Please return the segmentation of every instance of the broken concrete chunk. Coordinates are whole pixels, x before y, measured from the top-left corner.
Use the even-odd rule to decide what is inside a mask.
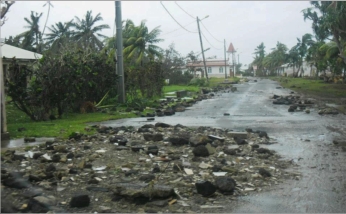
[[[192,169],[184,168],[185,173],[188,175],[193,175],[194,174]]]
[[[222,142],[226,139],[225,138],[213,135],[208,135],[208,137],[212,140],[218,140]]]
[[[215,148],[211,146],[212,145],[208,143],[205,147],[207,148],[209,155],[213,155],[216,151],[216,149]]]
[[[229,137],[233,137],[231,138],[235,137],[243,139],[246,139],[247,137],[247,132],[228,132],[227,135]]]
[[[114,193],[114,194],[123,196],[131,198],[143,197],[148,198],[167,198],[171,196],[173,196],[174,192],[173,188],[170,187],[165,185],[161,185],[157,184],[151,185],[144,183],[117,183],[112,189]]]

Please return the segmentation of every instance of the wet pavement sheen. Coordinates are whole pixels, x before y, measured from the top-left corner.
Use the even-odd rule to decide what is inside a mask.
[[[145,118],[136,118],[102,122],[101,125],[112,126],[133,126],[137,127],[147,124],[154,124],[158,122],[162,122],[174,125],[179,124],[196,127],[201,126],[209,126],[229,129],[236,131],[243,131],[247,128],[266,131],[270,137],[279,143],[268,146],[268,148],[275,150],[286,159],[292,160],[300,166],[291,169],[301,174],[300,180],[287,180],[283,183],[273,187],[271,191],[255,193],[242,197],[235,203],[229,203],[222,212],[251,213],[249,212],[284,213],[288,212],[292,213],[339,212],[346,212],[346,153],[331,143],[334,137],[345,138],[345,130],[346,124],[345,115],[330,115],[322,116],[318,115],[318,109],[311,109],[310,115],[303,112],[288,112],[288,105],[273,105],[270,99],[274,94],[281,95],[288,95],[291,90],[275,88],[279,86],[276,82],[269,80],[260,80],[256,82],[252,82],[236,85],[238,91],[234,93],[217,93],[214,99],[205,100],[198,103],[185,112],[181,112],[169,117],[155,117],[155,121],[148,122]],[[332,132],[330,128],[342,131]],[[227,112],[231,116],[223,116]]]

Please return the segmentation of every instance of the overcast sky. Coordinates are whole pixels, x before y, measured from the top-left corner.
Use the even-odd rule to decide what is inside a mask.
[[[189,16],[202,18],[210,16],[202,21],[201,30],[206,38],[202,37],[204,49],[211,48],[204,54],[208,57],[216,56],[220,58],[224,58],[224,49],[223,40],[226,39],[226,50],[231,42],[232,42],[239,55],[240,63],[247,64],[252,63],[254,50],[261,42],[265,43],[267,54],[276,44],[278,40],[290,48],[297,43],[297,37],[301,38],[306,33],[312,33],[310,20],[305,22],[301,11],[311,6],[308,1],[178,1],[179,7],[174,1],[162,1],[165,6],[175,19],[189,31],[197,32],[197,24],[196,19]],[[200,43],[198,34],[187,32],[174,21],[158,1],[122,1],[122,19],[132,19],[137,26],[142,20],[146,20],[149,30],[159,26],[162,31],[160,38],[165,40],[157,45],[166,49],[173,42],[178,52],[185,56],[191,51],[201,53]],[[115,5],[114,1],[52,1],[53,7],[51,9],[47,27],[59,21],[65,22],[77,17],[81,18],[85,16],[87,10],[92,10],[94,16],[99,12],[104,20],[102,24],[107,23],[111,28],[101,32],[107,36],[112,36],[114,31]],[[1,38],[18,35],[26,30],[24,17],[29,17],[32,10],[43,14],[40,25],[42,31],[46,18],[48,6],[43,7],[46,1],[17,1],[11,8],[7,16],[8,20],[1,29]],[[181,10],[180,5],[188,14]]]

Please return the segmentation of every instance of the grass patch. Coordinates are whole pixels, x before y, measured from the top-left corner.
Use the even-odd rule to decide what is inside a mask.
[[[167,85],[169,86],[164,86],[163,90],[165,94],[166,93],[177,91],[184,90],[188,91],[197,92],[200,90],[200,87],[196,86],[192,86],[180,85]]]
[[[311,79],[303,78],[281,77],[274,77],[270,78],[270,79],[278,81],[283,87],[288,88],[294,90],[298,92],[304,93],[312,95],[315,95],[327,98],[346,98],[346,84],[342,84],[326,83],[322,80]]]
[[[12,139],[24,137],[59,137],[66,138],[73,132],[78,132],[92,134],[96,131],[87,132],[83,129],[86,127],[86,123],[91,122],[98,122],[116,119],[137,117],[132,113],[119,112],[103,113],[98,112],[85,114],[71,113],[67,114],[61,119],[54,120],[50,121],[43,121],[37,122],[33,121],[25,114],[19,110],[11,103],[6,105],[7,117],[7,124],[8,130]],[[17,128],[24,128],[27,130],[19,132]]]
[[[12,102],[8,102],[12,99],[7,97],[6,111],[7,119],[7,127],[11,137],[13,139],[25,137],[56,137],[67,138],[72,132],[76,132],[94,134],[95,130],[89,132],[85,131],[86,123],[93,122],[101,122],[103,121],[137,117],[134,113],[118,112],[103,113],[99,112],[83,114],[75,113],[69,113],[64,115],[62,119],[56,119],[58,120],[34,122],[26,114],[16,108]],[[177,85],[170,85],[163,88],[164,93],[182,90],[185,90],[193,92],[199,92],[201,88],[197,86]],[[224,81],[224,78],[210,78],[209,88],[215,86]],[[230,78],[229,81],[236,81],[240,78]],[[146,110],[142,113],[144,114],[152,111]],[[18,131],[19,128],[24,128],[24,131]],[[159,97],[155,98],[152,98],[152,100],[158,99]],[[123,109],[118,107],[118,110]]]

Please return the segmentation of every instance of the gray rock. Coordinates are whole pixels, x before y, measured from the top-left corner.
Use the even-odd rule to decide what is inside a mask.
[[[40,204],[44,206],[48,206],[47,207],[56,205],[57,202],[55,197],[53,196],[37,196],[32,199],[34,200]]]
[[[259,148],[255,150],[258,152],[256,153],[263,154],[271,154],[269,155],[273,154],[272,151],[268,150],[270,149],[263,148]]]
[[[139,180],[144,182],[147,183],[148,183],[156,178],[156,176],[152,174],[145,174],[147,175],[143,175],[139,177]]]
[[[153,201],[146,204],[146,206],[151,207],[164,207],[168,205],[168,204],[167,200],[155,200],[157,201]]]
[[[205,147],[207,148],[209,155],[211,155],[215,154],[216,150],[215,148],[211,146],[212,145],[208,143]]]
[[[244,139],[247,138],[247,132],[228,132],[227,135],[229,137],[236,137]],[[252,131],[253,130],[249,131],[252,132]]]
[[[198,135],[197,135],[195,136],[193,136],[189,138],[189,140],[190,146],[195,147],[201,145],[207,145],[205,144],[213,142],[206,136]]]
[[[183,135],[179,136],[171,137],[169,139],[169,142],[171,142],[173,146],[180,146],[187,145],[189,142],[189,137],[187,136],[181,136]]]
[[[43,194],[43,190],[39,188],[29,188],[31,189],[27,189],[23,191],[22,196],[26,198],[31,198],[37,196],[39,196]]]
[[[55,162],[59,162],[61,158],[62,157],[58,154],[54,154],[52,157],[52,161]]]
[[[8,187],[19,189],[27,188],[31,186],[28,180],[21,178],[8,178],[3,181],[3,184]]]
[[[89,191],[100,192],[109,192],[110,191],[109,188],[101,187],[93,186],[89,186],[85,188]]]
[[[25,143],[34,142],[37,140],[33,137],[25,137],[24,140]]]
[[[52,164],[48,165],[46,168],[46,172],[52,172],[56,171],[56,167]]]
[[[147,152],[145,153],[149,154],[152,153],[150,154],[157,155],[158,154],[159,148],[155,145],[151,145],[153,146],[148,146]]]
[[[143,134],[144,139],[147,141],[156,141],[154,142],[158,141],[162,141],[163,139],[163,135],[161,134]]]
[[[172,126],[170,125],[165,123],[161,123],[159,122],[155,124],[155,127],[167,128]]]

